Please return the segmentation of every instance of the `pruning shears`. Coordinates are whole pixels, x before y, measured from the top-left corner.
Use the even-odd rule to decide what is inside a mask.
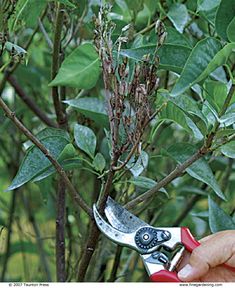
[[[112,199],[109,197],[106,203],[105,212],[108,222],[101,216],[97,209],[96,205],[93,206],[94,217],[98,227],[104,235],[114,242],[122,246],[126,246],[137,251],[142,259],[151,281],[156,282],[180,282],[176,270],[180,263],[183,257],[184,251],[192,252],[200,243],[193,237],[188,228],[184,227],[176,227],[158,228],[151,226],[128,211]]]

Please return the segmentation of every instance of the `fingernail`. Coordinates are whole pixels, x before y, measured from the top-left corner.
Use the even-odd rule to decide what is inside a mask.
[[[178,273],[178,277],[181,278],[185,278],[183,279],[190,277],[188,276],[192,275],[193,271],[193,267],[189,264],[188,264],[182,268]]]

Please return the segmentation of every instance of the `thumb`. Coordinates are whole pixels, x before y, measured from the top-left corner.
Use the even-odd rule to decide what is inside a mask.
[[[201,245],[194,249],[189,259],[189,263],[185,266],[179,271],[178,276],[182,281],[191,281],[200,278],[208,273],[210,269],[225,263],[228,262],[235,252],[235,231],[224,231],[214,234],[213,237],[208,238],[204,241],[202,241]],[[231,265],[235,266],[235,263],[228,263]]]

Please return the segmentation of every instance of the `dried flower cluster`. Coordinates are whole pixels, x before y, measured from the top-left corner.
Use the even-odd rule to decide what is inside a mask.
[[[158,68],[159,60],[156,53],[158,49],[162,44],[166,35],[163,23],[157,20],[156,27],[156,32],[158,35],[158,42],[155,51],[152,55],[148,54],[138,61],[132,59],[125,56],[122,52],[122,46],[128,44],[128,34],[131,29],[131,25],[128,25],[123,28],[120,36],[114,41],[114,37],[113,33],[115,26],[113,22],[109,19],[110,11],[110,6],[103,6],[100,11],[98,18],[95,19],[95,44],[102,62],[103,75],[110,125],[112,144],[112,156],[118,158],[125,152],[130,152],[126,159],[122,164],[122,168],[128,162],[135,151],[140,145],[142,136],[146,127],[156,114],[153,111],[151,103],[152,96],[158,88],[159,80],[156,73]]]

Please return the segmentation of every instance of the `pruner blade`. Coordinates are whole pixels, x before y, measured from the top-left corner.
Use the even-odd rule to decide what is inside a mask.
[[[142,227],[148,226],[150,225],[146,223],[128,211],[120,205],[110,197],[108,197],[106,204],[105,210],[105,214],[108,220],[112,226],[121,231],[131,233],[129,232],[134,232],[141,228]]]
[[[116,243],[120,245],[127,246],[139,252],[139,250],[135,243],[134,236],[135,238],[135,233],[126,233],[119,230],[113,227],[105,221],[98,211],[95,204],[93,206],[93,211],[95,220],[98,227],[109,239]]]
[[[147,224],[129,212],[118,204],[113,200],[110,197],[105,208],[105,213],[107,218],[110,223],[111,224],[107,223],[99,213],[95,205],[93,206],[94,216],[96,222],[98,227],[109,239],[118,244],[129,247],[135,250],[141,254],[145,254],[150,253],[156,250],[160,244],[167,242],[171,239],[171,234],[168,230],[158,229]]]

